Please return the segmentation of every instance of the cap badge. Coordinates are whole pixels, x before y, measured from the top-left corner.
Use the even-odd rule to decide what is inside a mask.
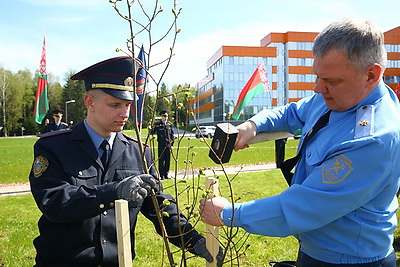
[[[132,77],[129,77],[124,80],[124,85],[126,86],[133,87],[134,83],[134,81]]]

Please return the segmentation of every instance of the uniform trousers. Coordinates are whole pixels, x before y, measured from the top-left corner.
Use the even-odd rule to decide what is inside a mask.
[[[321,261],[315,259],[309,256],[303,252],[299,251],[296,267],[334,267],[338,266],[343,267],[395,267],[396,265],[396,256],[394,252],[390,254],[385,258],[381,260],[369,263],[355,264],[334,264]]]
[[[158,162],[160,177],[162,179],[168,179],[168,174],[170,167],[170,152],[171,146],[162,144],[158,146]]]

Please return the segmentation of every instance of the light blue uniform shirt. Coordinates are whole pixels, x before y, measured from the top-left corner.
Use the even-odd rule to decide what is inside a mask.
[[[393,251],[393,233],[397,225],[396,212],[398,205],[396,195],[399,186],[400,164],[400,109],[398,101],[392,90],[382,83],[360,103],[352,109],[342,112],[331,111],[329,123],[316,134],[308,143],[296,168],[291,187],[284,191],[279,195],[234,205],[234,216],[232,216],[232,206],[228,205],[223,211],[223,220],[226,225],[244,228],[247,232],[269,236],[285,236],[294,235],[299,239],[302,251],[315,259],[332,263],[364,263],[383,259]],[[264,110],[250,119],[256,124],[258,132],[263,132],[283,130],[293,132],[300,128],[303,130],[302,142],[304,136],[324,113],[328,111],[323,98],[319,93],[313,96],[274,110]]]
[[[110,150],[108,152],[108,156],[110,156],[112,152],[113,143],[115,139],[116,134],[114,133],[109,137],[108,138],[104,138],[95,131],[87,124],[86,120],[84,120],[84,124],[87,131],[93,143],[97,150],[99,156],[100,158],[103,153],[103,149],[100,146],[103,141],[103,140],[107,140],[110,146]]]

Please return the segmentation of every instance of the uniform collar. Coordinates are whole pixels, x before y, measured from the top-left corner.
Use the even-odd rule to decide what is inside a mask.
[[[107,140],[109,142],[111,150],[112,150],[113,144],[115,139],[116,133],[113,133],[110,137],[104,138],[95,131],[87,124],[86,120],[84,120],[84,124],[87,131],[93,143],[96,148],[99,155],[100,157],[103,152],[100,146],[103,141],[103,140]]]

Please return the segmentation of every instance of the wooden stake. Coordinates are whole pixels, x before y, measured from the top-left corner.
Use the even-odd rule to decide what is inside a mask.
[[[120,199],[115,201],[116,225],[117,234],[118,250],[118,257],[119,267],[132,267],[131,241],[130,238],[130,224],[129,220],[128,201]]]
[[[208,267],[217,267],[217,261],[216,256],[218,255],[219,249],[219,244],[218,240],[219,234],[219,227],[206,224],[206,246],[208,250],[211,254],[213,258],[213,262],[211,263],[207,262],[206,265]],[[218,179],[210,177],[206,177],[206,189],[208,190],[212,190],[214,194],[210,194],[209,197],[211,198],[214,196],[219,196],[218,181]]]

